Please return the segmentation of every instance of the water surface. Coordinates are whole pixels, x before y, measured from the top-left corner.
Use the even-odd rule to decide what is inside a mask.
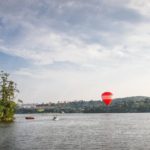
[[[15,115],[16,119],[14,123],[8,124],[0,124],[0,150],[150,150],[150,113],[137,113],[135,114],[131,113],[127,113],[117,114],[109,113],[107,114],[58,114],[60,120],[56,121],[52,120],[54,114],[32,114],[35,118],[35,120],[25,120],[25,115]]]

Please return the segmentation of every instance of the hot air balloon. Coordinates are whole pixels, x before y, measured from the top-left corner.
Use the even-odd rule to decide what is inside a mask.
[[[104,92],[104,94],[103,92],[101,96],[103,101],[107,106],[111,104],[112,100],[112,98],[113,94],[110,92]]]

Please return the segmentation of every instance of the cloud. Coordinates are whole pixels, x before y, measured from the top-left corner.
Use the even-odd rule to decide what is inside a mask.
[[[22,64],[25,60],[28,65],[17,65],[20,60],[13,63],[15,69],[11,72],[14,78],[19,84],[23,92],[23,97],[27,99],[33,99],[45,97],[46,100],[49,97],[58,99],[63,95],[69,99],[72,95],[75,98],[89,98],[96,94],[96,93],[99,88],[106,89],[116,89],[127,87],[134,78],[137,86],[143,85],[148,77],[143,75],[149,65],[150,48],[149,40],[150,36],[149,32],[149,1],[145,0],[140,2],[133,0],[87,0],[85,3],[85,0],[42,0],[28,0],[24,1],[16,0],[12,0],[4,1],[0,0],[0,52],[4,53],[10,57],[23,59]],[[142,79],[141,75],[146,78],[143,82],[139,82],[138,78]],[[128,89],[127,92],[122,89],[120,93],[130,93]],[[125,77],[126,71],[127,72],[131,72],[129,76]],[[36,96],[34,97],[30,91],[34,91]],[[60,93],[57,98],[57,92],[61,92]],[[28,85],[32,88],[27,89]],[[37,87],[40,83],[41,87]],[[133,84],[131,89],[134,88]],[[139,74],[136,78],[136,74]],[[49,90],[51,91],[49,95]],[[92,91],[87,93],[87,91]]]
[[[150,17],[149,15],[150,11],[150,4],[149,0],[138,1],[134,0],[130,0],[129,2],[129,6],[130,8],[135,10],[142,14],[143,15],[148,18]]]
[[[125,52],[123,52],[120,46],[116,46],[111,50],[110,50],[106,47],[105,47],[98,43],[97,44],[93,43],[88,43],[84,41],[77,37],[72,37],[65,34],[58,33],[54,33],[54,32],[48,30],[48,31],[44,29],[35,30],[37,29],[30,31],[27,36],[23,40],[16,44],[8,46],[1,44],[0,49],[0,51],[8,54],[18,56],[33,62],[34,64],[39,65],[45,65],[52,64],[56,62],[69,62],[73,64],[82,65],[86,65],[90,64],[95,61],[95,62],[110,61],[114,59],[126,56]]]

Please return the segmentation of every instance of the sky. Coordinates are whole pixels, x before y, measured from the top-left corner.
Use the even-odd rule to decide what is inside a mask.
[[[33,103],[82,100],[101,100],[101,92],[110,91],[114,94],[114,98],[133,96],[150,96],[150,28],[150,0],[144,0],[140,1],[134,0],[0,0],[0,70],[10,73],[10,78],[16,82],[20,91],[16,98],[22,99],[26,103]]]

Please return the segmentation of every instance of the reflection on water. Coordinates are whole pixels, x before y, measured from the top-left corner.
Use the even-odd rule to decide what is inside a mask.
[[[34,114],[35,120],[25,120],[25,115],[16,115],[16,119],[14,123],[8,124],[0,124],[0,150],[53,150],[150,150],[150,113],[136,114],[109,114],[59,114],[59,121],[52,121],[53,114]]]

